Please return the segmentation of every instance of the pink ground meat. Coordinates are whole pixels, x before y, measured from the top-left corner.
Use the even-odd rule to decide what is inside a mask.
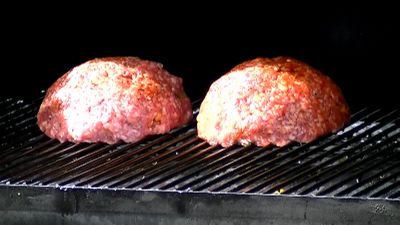
[[[135,142],[149,135],[165,133],[190,121],[192,117],[192,110],[190,101],[184,91],[181,78],[171,75],[163,68],[162,64],[133,57],[110,57],[91,60],[72,69],[57,80],[48,90],[37,115],[39,128],[49,137],[58,139],[62,142],[66,141],[77,142],[96,142],[115,143],[121,140],[125,142]]]
[[[226,147],[235,144],[242,144],[253,143],[259,146],[265,146],[272,144],[282,147],[292,141],[307,143],[325,134],[336,131],[349,121],[350,115],[350,110],[339,88],[331,79],[312,67],[298,60],[287,57],[278,57],[276,58],[257,58],[240,64],[213,83],[201,105],[197,120],[198,135],[214,146],[218,144]]]

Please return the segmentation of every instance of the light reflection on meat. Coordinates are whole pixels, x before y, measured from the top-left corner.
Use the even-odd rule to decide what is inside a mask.
[[[58,139],[62,142],[66,141],[77,142],[98,142],[115,143],[121,140],[127,142],[135,142],[148,135],[165,133],[188,122],[192,117],[191,104],[183,89],[182,79],[170,74],[163,68],[162,64],[133,57],[109,57],[91,60],[74,68],[62,76],[48,89],[37,116],[40,129],[49,137]]]
[[[324,134],[336,131],[349,121],[350,115],[350,110],[339,88],[331,79],[312,67],[298,60],[287,57],[279,57],[275,58],[257,58],[238,65],[212,84],[201,106],[197,121],[198,135],[213,145],[220,144],[225,147],[238,143],[243,145],[254,143],[259,146],[266,146],[270,144],[283,146],[292,141],[301,142],[309,142]]]

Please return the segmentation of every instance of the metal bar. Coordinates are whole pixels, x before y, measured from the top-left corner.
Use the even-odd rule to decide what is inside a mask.
[[[201,149],[197,152],[182,160],[181,160],[176,164],[171,165],[162,170],[158,170],[151,173],[147,175],[140,180],[127,185],[126,188],[133,188],[140,187],[140,185],[144,186],[151,183],[154,185],[158,184],[170,178],[178,175],[187,170],[196,166],[204,161],[209,158],[207,157],[209,156],[201,157],[218,148],[217,146],[208,146],[207,148]],[[221,148],[215,152],[210,155],[217,153],[218,154],[226,150]],[[199,146],[204,146],[205,142],[199,144]],[[194,147],[196,150],[198,149]]]
[[[81,179],[87,178],[92,176],[98,172],[98,170],[102,170],[107,169],[112,166],[118,164],[124,160],[119,157],[115,158],[111,163],[107,163],[107,160],[110,155],[114,156],[119,154],[119,153],[127,151],[133,147],[137,146],[139,143],[134,143],[126,145],[124,147],[107,155],[96,159],[92,161],[83,164],[65,173],[58,174],[57,176],[49,178],[43,181],[43,184],[49,184],[57,182],[61,185],[67,185],[75,182]],[[156,141],[152,143],[136,149],[126,154],[129,157],[139,153],[139,152],[144,151],[161,142],[168,139],[170,137],[167,135],[165,136],[159,137]]]
[[[387,183],[390,180],[395,179],[400,175],[400,171],[398,171],[388,176],[386,176],[380,179],[376,182],[368,187],[354,194],[353,196],[358,197],[365,195],[375,190],[380,186],[383,184]]]
[[[33,118],[28,125],[19,127],[19,130],[13,130],[2,136],[1,137],[0,139],[3,141],[9,142],[7,147],[11,147],[13,145],[17,143],[20,143],[20,140],[14,140],[17,139],[21,139],[21,136],[25,138],[29,138],[30,134],[31,133],[38,130],[37,124],[33,122]]]
[[[199,169],[197,166],[202,164],[208,161],[214,162],[216,161],[211,161],[221,154],[229,152],[233,150],[233,147],[226,148],[220,148],[210,154],[207,155],[200,159],[195,159],[195,161],[189,164],[184,165],[171,172],[166,174],[162,177],[158,177],[154,180],[145,183],[138,186],[140,188],[147,189],[152,188],[156,188],[164,190],[174,186],[186,180],[191,178],[191,176],[195,175],[203,169],[206,169],[203,167]],[[203,152],[207,152],[216,148],[216,146],[211,146],[207,149]],[[196,170],[196,172],[193,172],[188,175],[184,172],[189,173],[187,172],[191,170]],[[164,184],[160,184],[167,180],[169,181]],[[216,160],[221,160],[221,157]]]
[[[15,100],[12,98],[1,98],[0,101],[0,109],[6,108],[8,106],[5,106],[11,104],[9,103]]]
[[[371,197],[378,198],[376,197],[381,197],[385,195],[396,188],[399,188],[400,186],[400,181],[397,181],[393,183],[377,192],[371,195]],[[397,177],[399,174],[398,172]],[[392,178],[395,179],[395,178],[396,177]]]
[[[47,137],[37,128],[39,127],[31,126],[32,127],[27,130],[26,130],[22,133],[15,134],[15,135],[11,137],[13,139],[6,139],[6,137],[1,137],[0,140],[1,144],[0,145],[0,152],[9,152],[14,151],[21,148],[29,147],[31,146],[30,142],[38,137]],[[0,159],[2,158],[1,156]]]
[[[311,143],[301,146],[290,153],[281,157],[277,157],[269,161],[265,162],[265,164],[256,167],[251,170],[247,171],[246,174],[255,171],[260,171],[258,173],[238,184],[232,189],[228,191],[235,192],[257,192],[267,185],[275,181],[284,176],[291,174],[297,174],[300,169],[304,167],[308,167],[312,163],[319,159],[321,159],[328,155],[335,150],[337,150],[340,148],[335,148],[329,152],[325,152],[317,157],[307,161],[300,164],[298,162],[302,161],[308,157],[313,155],[317,153],[323,152],[322,149],[330,145],[334,140],[332,140],[311,150],[310,149]],[[287,158],[289,159],[283,163],[277,163],[286,159]],[[267,175],[270,177],[267,179],[263,179]],[[296,156],[292,157],[291,154],[293,154],[296,153]],[[269,168],[266,170],[260,170],[263,168]],[[286,168],[290,166],[290,170]],[[263,181],[260,183],[261,179]],[[269,166],[273,166],[272,168]],[[254,185],[250,185],[254,183]],[[240,178],[243,179],[244,177]]]
[[[23,100],[14,100],[13,104],[1,109],[3,109],[1,113],[0,114],[0,126],[6,126],[3,124],[11,124],[13,125],[15,120],[19,119],[22,115],[31,114],[36,113],[39,108],[39,104],[38,104],[41,100],[43,98],[39,98],[32,101],[26,101],[30,103],[25,103],[25,101]],[[2,130],[5,128],[1,129]]]
[[[385,152],[391,150],[390,148],[386,148],[385,150],[379,151],[374,154],[367,157],[353,164],[351,164],[335,173],[323,178],[322,180],[310,187],[300,193],[301,194],[306,194],[310,192],[316,188],[316,187],[320,186],[325,183],[326,183],[331,179],[338,176],[351,169],[354,169],[354,167],[357,167],[368,161],[374,160],[376,157],[382,154],[387,153]],[[360,158],[368,154],[368,151],[363,151],[345,161],[344,163],[348,163],[347,162],[351,163]],[[313,177],[312,178],[316,178],[321,177],[325,174],[338,168],[340,166],[331,167],[331,168],[320,173]],[[309,178],[308,180],[307,178],[307,182],[311,182],[311,178]],[[381,145],[381,142],[380,144],[377,145]],[[376,147],[378,146],[373,146]],[[342,166],[344,165],[339,165]]]
[[[0,161],[0,164],[8,164],[12,165],[12,166],[5,168],[7,169],[0,170],[0,174],[1,174],[8,171],[16,166],[20,165],[21,163],[20,161],[18,164],[18,159],[22,159],[23,160],[22,163],[30,161],[31,157],[35,157],[31,155],[32,152],[36,152],[43,148],[50,146],[54,146],[52,145],[58,142],[57,141],[53,139],[51,139],[47,141],[39,144],[40,145],[35,146],[29,150],[21,152],[20,154],[6,158],[2,161]],[[49,151],[49,149],[45,149],[44,151]]]
[[[11,183],[15,183],[23,181],[28,184],[37,181],[37,177],[40,175],[45,176],[51,172],[45,172],[49,170],[54,170],[67,171],[75,166],[79,165],[80,162],[78,160],[74,160],[74,158],[78,157],[83,154],[93,151],[94,148],[96,153],[98,151],[97,147],[101,146],[101,144],[92,144],[88,146],[81,146],[80,144],[76,144],[66,148],[54,155],[51,157],[57,160],[49,160],[48,159],[49,163],[44,163],[40,161],[35,164],[37,165],[31,165],[32,168],[24,172],[30,172],[18,178],[17,174],[13,175],[14,178],[10,180]],[[72,153],[64,157],[58,157],[61,155],[68,152]],[[107,146],[103,149],[109,149],[109,146]],[[67,164],[67,162],[71,162]]]
[[[397,191],[393,191],[395,192],[388,197],[388,198],[393,199],[399,198],[400,196],[400,187]]]
[[[320,191],[315,195],[322,196],[323,196],[333,192],[344,186],[345,184],[351,182],[349,181],[358,180],[358,182],[359,182],[358,178],[362,176],[364,174],[375,169],[384,165],[388,162],[388,158],[397,157],[398,153],[393,153],[389,155],[388,156],[388,157],[383,158],[373,163],[359,171],[344,179],[338,180],[340,181],[334,184],[333,184],[326,188]],[[390,170],[397,167],[400,167],[400,162],[394,164],[392,164],[394,165],[388,168]]]
[[[268,148],[256,148],[256,151],[251,152],[248,154],[241,157],[235,159],[230,162],[225,164],[210,171],[210,173],[198,178],[183,186],[178,188],[178,190],[183,190],[189,188],[196,191],[205,190],[213,184],[217,183],[222,180],[224,180],[228,177],[234,174],[239,172],[238,168],[233,169],[235,170],[228,171],[228,168],[232,169],[232,167],[240,163],[242,169],[244,164],[255,163],[260,160],[269,157],[273,157],[278,151],[267,151]],[[261,153],[267,153],[260,156],[256,156]],[[209,181],[201,183],[203,181],[209,179]],[[222,173],[224,175],[215,176]]]
[[[5,175],[4,176],[16,177],[22,173],[27,172],[27,170],[31,169],[39,165],[45,164],[46,163],[53,158],[55,158],[62,155],[66,152],[71,150],[72,149],[77,148],[82,144],[77,144],[70,146],[66,148],[62,148],[68,143],[60,143],[56,145],[46,149],[43,151],[34,156],[27,158],[29,157],[23,158],[25,159],[12,166],[13,167],[21,167],[20,169],[16,171],[12,171],[12,172]],[[47,153],[51,153],[49,154],[47,156]],[[28,167],[30,168],[25,168]]]
[[[168,147],[172,145],[182,141],[187,138],[191,137],[196,133],[193,131],[179,137],[175,138],[170,141],[165,143],[159,147],[136,157],[129,159],[130,157],[125,156],[118,159],[112,160],[106,164],[107,168],[108,169],[104,170],[82,180],[75,185],[79,186],[91,184],[106,177],[110,177],[116,174],[123,172],[122,170],[124,170],[137,163],[142,161],[147,162],[151,161],[151,159],[145,159],[155,154],[164,150]],[[105,168],[105,166],[102,167]]]
[[[253,146],[249,146],[247,147],[241,147],[230,152],[225,155],[218,158],[214,160],[213,161],[203,165],[187,175],[178,180],[174,181],[174,189],[178,189],[178,190],[182,188],[182,186],[186,185],[189,183],[194,181],[197,177],[201,177],[205,175],[201,174],[206,172],[204,171],[211,170],[214,166],[218,166],[221,163],[228,161],[233,158],[248,151],[248,149],[252,147]]]
[[[24,100],[19,100],[11,98],[6,104],[7,105],[1,108],[0,107],[1,111],[0,114],[6,116],[9,114],[12,114],[18,111],[18,109],[17,108],[21,106],[24,102]]]
[[[301,146],[297,149],[293,150],[289,153],[285,155],[277,157],[274,159],[263,164],[246,171],[246,172],[235,178],[231,178],[231,179],[227,181],[219,187],[215,189],[210,189],[213,191],[225,191],[236,192],[241,190],[241,192],[249,192],[248,186],[255,182],[258,182],[263,177],[268,174],[271,174],[279,169],[283,169],[283,167],[290,163],[296,163],[300,160],[307,157],[315,152],[319,152],[321,148],[328,146],[334,142],[334,141],[343,139],[343,137],[347,137],[364,128],[364,126],[358,125],[354,127],[354,121],[353,124],[350,124],[346,127],[342,128],[343,133],[339,136],[332,134],[324,139],[329,139],[329,137],[334,137],[328,141],[324,143],[314,150],[310,150],[310,147],[315,144],[318,140]],[[379,109],[365,115],[362,114],[366,111],[362,110],[352,116],[353,119],[369,119],[381,111]],[[279,165],[266,171],[264,168],[267,168],[274,164],[287,158],[291,157],[291,154],[295,154],[298,155],[288,162]],[[262,171],[257,175],[253,175],[253,177],[248,178],[248,176],[253,174],[258,171]],[[232,185],[235,184],[235,186],[230,189],[227,188]],[[305,154],[298,154],[305,150]],[[237,182],[241,180],[245,181],[238,183]],[[349,131],[348,128],[352,128]]]
[[[269,172],[277,171],[277,170],[282,168],[282,165],[287,165],[278,163],[287,160],[289,160],[294,157],[294,161],[298,161],[299,159],[311,154],[313,152],[308,152],[302,155],[301,153],[306,150],[307,144],[291,150],[285,154],[278,154],[277,157],[273,158],[270,160],[266,161],[259,165],[255,166],[251,163],[246,163],[241,166],[240,169],[244,169],[247,167],[253,167],[250,169],[246,169],[246,171],[226,180],[224,183],[214,188],[210,188],[210,191],[227,191],[234,192],[241,188],[243,188],[249,185],[254,182],[258,181],[264,173],[261,171],[265,171],[272,166],[277,165],[271,169],[268,169]],[[278,148],[274,151],[278,152],[282,152],[283,148]],[[236,186],[231,187],[234,183]],[[238,182],[242,180],[242,182]]]
[[[329,146],[332,142],[337,140],[341,141],[342,137],[337,136],[329,142],[322,145],[320,145],[316,148],[306,153],[293,158],[288,162],[279,165],[271,169],[262,172],[247,181],[248,183],[241,184],[236,188],[232,191],[251,192],[256,192],[266,188],[267,185],[287,175],[292,174],[298,177],[301,169],[305,167],[315,163],[316,161],[321,160],[337,151],[338,151],[352,143],[356,143],[362,139],[363,135],[352,136],[352,137],[344,142],[334,146],[334,147],[327,151],[321,151],[325,148]],[[371,133],[377,130],[377,126],[367,128],[364,126],[358,126],[346,132],[346,128],[343,128],[344,132],[342,135],[349,136],[354,134],[362,129],[366,129],[363,133],[367,130]],[[247,187],[250,180],[251,182],[260,181],[262,177],[264,177],[267,175],[271,176],[267,179],[265,179],[252,187]],[[284,168],[288,165],[297,165],[290,168],[283,171],[282,172],[271,177],[274,172]],[[317,153],[317,156],[299,164],[295,162],[302,160],[310,155],[314,155],[314,153]],[[379,118],[379,120],[383,120],[388,118],[389,114],[387,114]],[[270,189],[263,192],[269,192],[272,190]]]
[[[153,146],[161,143],[169,139],[172,135],[174,133],[178,132],[184,128],[180,128],[174,130],[169,133],[162,136],[152,136],[135,143],[128,144],[123,147],[112,152],[108,154],[105,154],[100,157],[89,159],[91,158],[85,158],[81,165],[65,173],[60,173],[56,176],[43,180],[43,184],[49,184],[55,182],[61,182],[66,185],[80,180],[86,179],[101,171],[105,170],[114,165],[117,165],[125,159],[121,156],[127,157],[131,157],[143,151],[145,151]],[[124,155],[124,152],[134,149],[134,150]],[[141,145],[145,142],[145,145],[141,147],[137,148],[136,147]]]
[[[81,167],[94,159],[98,160],[98,156],[104,156],[105,153],[111,149],[115,148],[118,144],[111,145],[106,145],[101,148],[94,151],[89,152],[86,155],[79,157],[74,160],[67,162],[69,163],[64,163],[64,157],[54,162],[54,165],[48,165],[54,167],[54,169],[44,173],[34,175],[32,171],[31,179],[26,183],[31,184],[38,184],[44,182],[53,178],[57,176],[62,175],[66,173],[70,173],[77,168]],[[95,147],[100,146],[100,144],[93,144],[85,147],[89,149]],[[70,157],[76,156],[75,154],[71,154]],[[43,168],[43,170],[48,170],[47,168]],[[63,166],[56,166],[60,164]],[[28,178],[23,178],[26,179]]]
[[[348,187],[341,191],[334,195],[336,196],[340,196],[338,197],[349,195],[349,193],[350,193],[364,186],[375,179],[380,177],[384,174],[396,168],[398,168],[399,163],[395,163],[397,164],[392,165],[385,169],[379,171],[373,175],[370,176],[363,179],[360,179],[357,183],[353,185]]]
[[[154,156],[145,160],[141,161],[136,164],[137,163],[132,163],[133,166],[128,167],[126,167],[130,169],[125,169],[121,172],[110,176],[103,176],[95,182],[92,182],[91,186],[94,187],[98,187],[108,185],[109,182],[114,181],[121,181],[121,178],[125,177],[126,175],[130,176],[134,172],[139,170],[137,169],[141,169],[138,171],[146,171],[150,170],[150,168],[158,165],[159,161],[163,162],[162,161],[162,158],[164,158],[169,155],[174,154],[182,148],[184,148],[194,143],[199,140],[197,138],[193,138],[193,139],[186,141],[182,144],[176,147],[169,149],[169,150],[162,153]],[[163,146],[163,148],[167,148],[167,146]]]
[[[136,182],[138,177],[141,177],[142,182],[144,178],[153,176],[156,174],[160,175],[175,168],[176,168],[177,164],[181,162],[183,157],[196,151],[205,146],[206,146],[206,142],[201,142],[188,149],[182,150],[182,148],[186,146],[180,146],[180,152],[176,151],[176,154],[169,157],[161,161],[157,161],[156,167],[155,165],[146,169],[133,171],[127,173],[122,177],[118,179],[108,181],[102,185],[114,188],[115,187],[126,187]],[[200,140],[198,137],[192,140],[194,143]]]
[[[32,109],[26,108],[28,109],[22,112],[24,113],[20,113],[16,115],[10,113],[10,114],[3,115],[0,122],[0,135],[3,135],[9,132],[9,130],[15,129],[14,128],[14,127],[19,125],[21,122],[22,121],[26,120],[29,115],[32,119],[36,119],[36,115],[38,108],[36,107],[34,108],[30,108]]]
[[[25,149],[30,147],[43,140],[41,139],[46,139],[46,135],[42,134],[39,135],[33,138],[29,138],[29,140],[25,142],[21,145],[17,147],[13,148],[4,149],[0,155],[0,165],[4,163],[1,162],[2,158],[4,161],[4,158],[12,154],[18,153],[20,150]]]
[[[390,132],[389,128],[386,133],[381,133],[369,139],[364,142],[359,143],[359,145],[353,147],[347,150],[341,154],[335,156],[317,165],[306,170],[304,170],[300,173],[274,185],[266,190],[262,191],[266,193],[270,193],[280,188],[285,186],[294,181],[302,177],[306,176],[321,169],[330,164],[337,161],[361,148],[361,146],[365,146],[377,139],[385,135]],[[368,153],[367,151],[363,151],[359,153],[344,161],[344,162],[323,171],[318,172],[316,175],[303,180],[295,185],[286,190],[284,193],[291,193],[303,187],[308,183],[315,180],[320,177],[332,171],[336,168],[340,167],[350,162],[354,162],[350,159],[356,159]],[[332,149],[319,156],[318,158],[322,158],[332,153]],[[311,190],[317,186],[320,186],[320,184],[317,184],[306,190],[301,193],[304,193]],[[377,145],[373,147],[375,147],[379,145],[383,145],[384,143],[383,141]],[[315,161],[315,159],[311,159],[310,161]],[[321,180],[320,183],[324,183]],[[394,137],[390,139],[395,139]],[[325,182],[325,179],[322,180]]]

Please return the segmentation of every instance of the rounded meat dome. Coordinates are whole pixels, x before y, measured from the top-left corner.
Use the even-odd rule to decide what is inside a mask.
[[[349,121],[350,115],[349,108],[339,88],[331,79],[312,67],[298,60],[287,57],[259,58],[241,63],[213,83],[201,105],[197,121],[198,135],[212,145],[220,144],[225,147],[238,143],[243,144],[253,143],[259,146],[265,146],[271,143],[278,146],[283,146],[292,141],[305,143],[313,140],[324,134],[337,131]]]
[[[135,142],[148,135],[164,133],[191,120],[192,116],[191,104],[183,89],[181,78],[172,75],[163,69],[162,64],[133,57],[110,57],[93,59],[74,68],[58,79],[48,90],[39,110],[37,117],[40,129],[49,137],[58,139],[62,142],[66,141],[77,142],[98,142],[115,143],[121,140],[127,142]]]

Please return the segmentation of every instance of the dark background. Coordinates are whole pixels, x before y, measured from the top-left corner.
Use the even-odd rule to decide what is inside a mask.
[[[397,84],[399,39],[397,32],[399,28],[395,8],[388,5],[377,7],[336,7],[328,6],[315,8],[301,7],[272,6],[268,7],[255,5],[244,7],[239,6],[235,9],[191,6],[171,10],[161,7],[157,10],[150,6],[144,7],[135,7],[125,10],[123,5],[90,15],[84,10],[69,9],[64,11],[58,8],[49,10],[44,14],[31,10],[20,11],[2,20],[3,27],[1,96],[29,96],[40,95],[40,91],[46,89],[59,77],[73,67],[90,59],[107,56],[138,56],[145,59],[161,62],[169,72],[183,78],[185,90],[192,100],[204,97],[209,86],[213,81],[239,63],[259,56],[272,57],[283,55],[294,57],[308,63],[333,78],[341,88],[351,107],[399,105],[399,85]]]

